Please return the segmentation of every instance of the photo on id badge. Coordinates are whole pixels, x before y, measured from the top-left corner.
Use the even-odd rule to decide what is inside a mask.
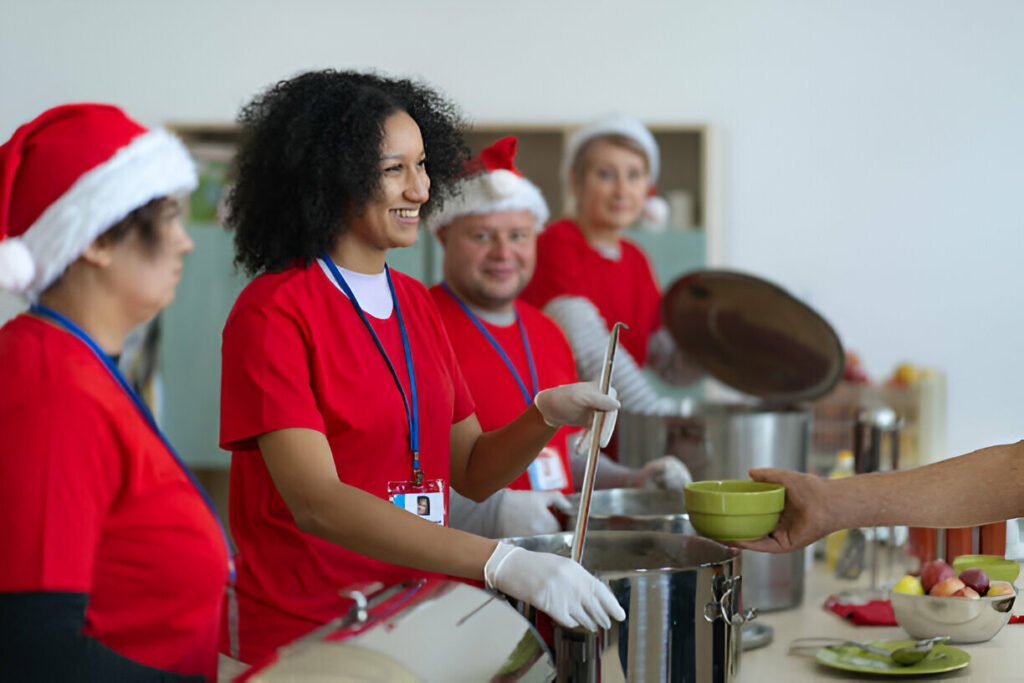
[[[398,482],[389,482],[388,487],[389,498],[393,504],[428,521],[443,525],[445,524],[444,484],[442,480],[424,481],[419,487],[410,481]]]
[[[530,465],[527,470],[532,490],[538,491],[559,490],[568,486],[568,478],[561,458],[557,450],[546,446]]]

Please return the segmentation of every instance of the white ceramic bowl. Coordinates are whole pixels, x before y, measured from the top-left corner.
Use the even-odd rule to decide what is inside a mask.
[[[892,592],[890,599],[897,623],[913,638],[920,639],[938,636],[949,636],[952,643],[975,643],[987,641],[993,637],[1008,623],[1017,594],[976,598],[922,596]]]

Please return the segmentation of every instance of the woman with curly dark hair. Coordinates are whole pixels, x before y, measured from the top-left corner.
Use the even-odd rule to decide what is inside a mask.
[[[448,485],[478,501],[504,486],[525,469],[561,424],[587,425],[594,410],[617,409],[617,403],[584,383],[545,390],[518,419],[500,431],[481,433],[470,396],[430,295],[420,283],[386,267],[387,250],[414,244],[421,216],[440,204],[466,157],[458,118],[449,104],[424,85],[370,74],[326,71],[304,74],[271,87],[242,110],[245,138],[239,153],[239,179],[228,204],[239,264],[256,277],[239,297],[224,327],[221,442],[231,452],[231,525],[239,552],[238,619],[231,650],[249,663],[345,611],[339,589],[376,580],[386,585],[437,573],[476,580],[537,606],[565,625],[595,628],[625,616],[607,587],[571,561],[502,544],[447,528]]]

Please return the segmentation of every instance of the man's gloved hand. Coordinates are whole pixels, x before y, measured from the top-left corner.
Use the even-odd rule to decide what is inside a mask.
[[[638,473],[638,487],[653,489],[682,490],[686,484],[692,482],[692,476],[686,465],[674,456],[667,455],[646,464]]]
[[[552,554],[533,552],[504,543],[499,543],[484,567],[486,586],[528,603],[547,614],[561,625],[570,628],[579,626],[592,631],[610,627],[612,620],[623,621],[625,613],[608,587],[572,560]]]
[[[617,411],[621,404],[613,397],[602,394],[595,382],[580,382],[546,389],[536,395],[534,402],[545,423],[552,427],[571,426],[589,426],[595,411]],[[615,420],[611,420],[613,427]],[[610,421],[606,419],[606,424]]]
[[[553,507],[565,513],[570,513],[575,509],[560,491],[507,490],[504,494],[497,514],[496,529],[497,537],[513,537],[555,533],[562,530],[561,525],[549,508]]]

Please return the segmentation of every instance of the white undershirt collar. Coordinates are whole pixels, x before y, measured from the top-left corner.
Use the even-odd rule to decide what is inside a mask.
[[[600,254],[606,258],[617,262],[621,257],[621,248],[619,244],[613,245],[607,245],[604,244],[600,245],[592,245],[592,247]]]
[[[501,327],[505,327],[513,325],[516,319],[516,311],[500,312],[491,311],[480,309],[469,305],[470,310],[481,319],[494,326]]]
[[[383,321],[391,317],[394,305],[387,279],[386,270],[376,274],[359,273],[342,267],[335,264],[351,289],[364,313]],[[322,259],[318,258],[317,262],[329,281],[344,295],[344,291],[331,275],[329,267]]]

